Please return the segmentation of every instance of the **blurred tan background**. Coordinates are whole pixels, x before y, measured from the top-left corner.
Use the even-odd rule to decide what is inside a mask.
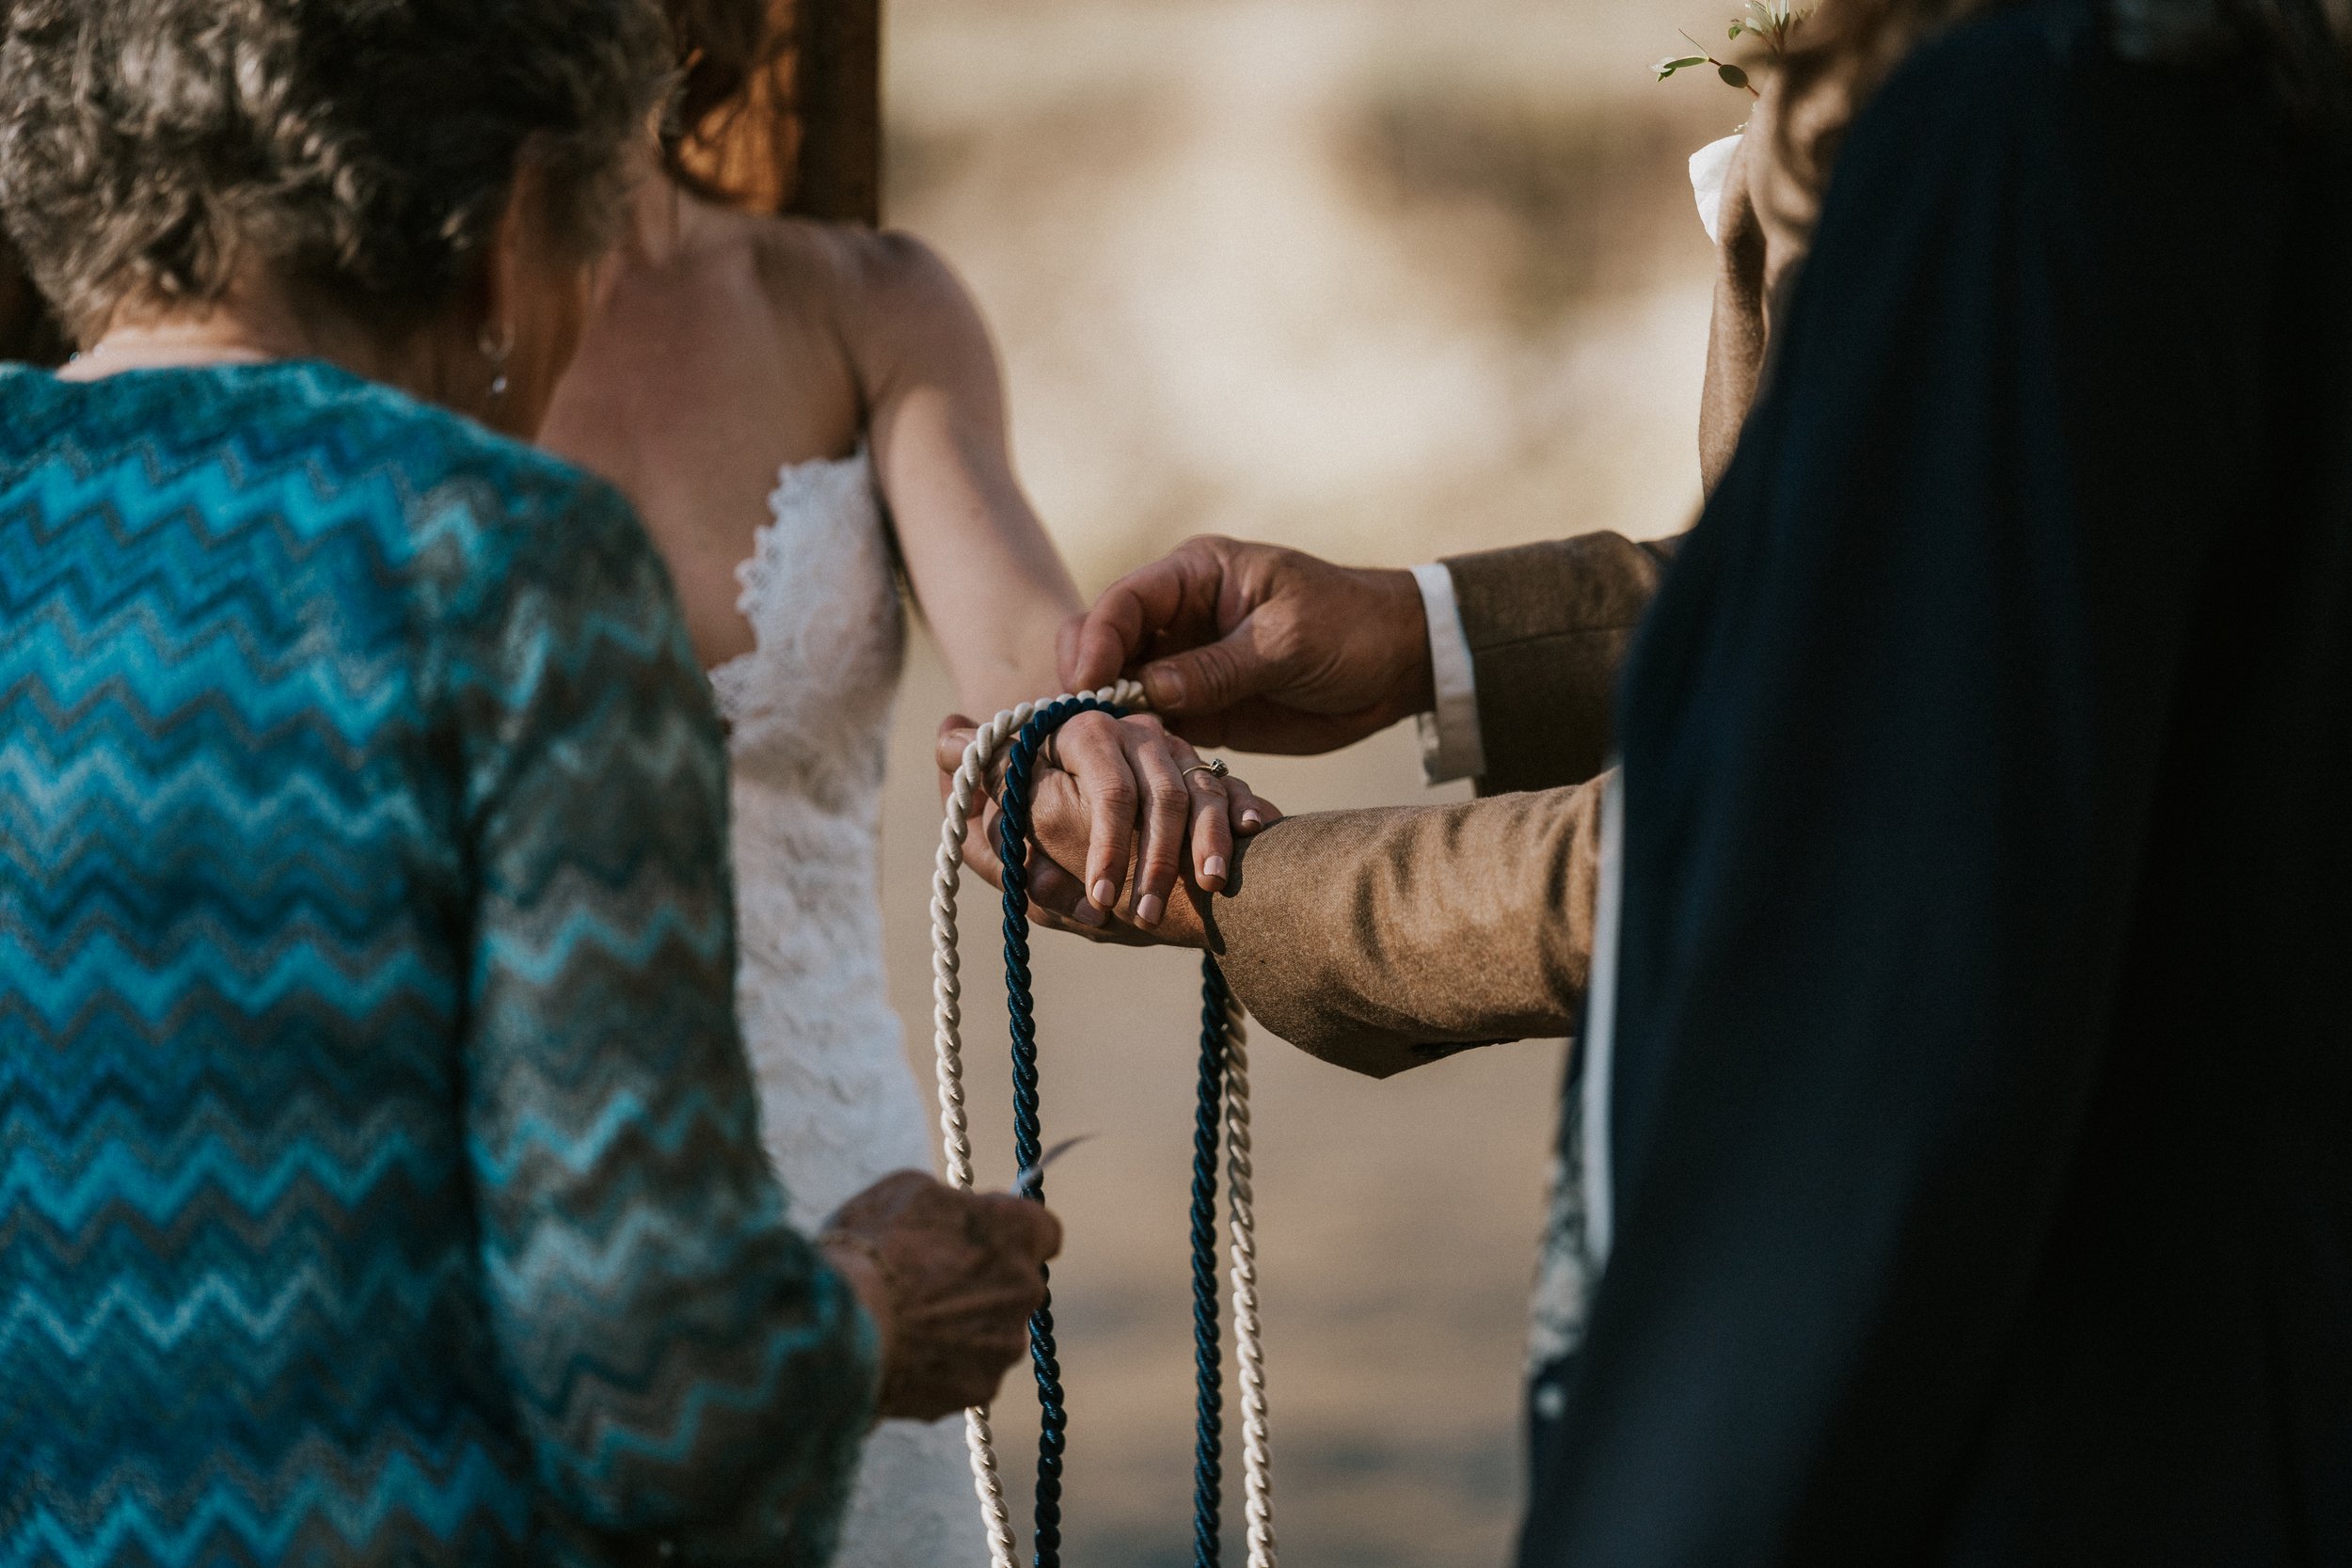
[[[972,284],[1005,352],[1022,472],[1087,593],[1197,531],[1265,537],[1353,562],[1393,563],[1601,527],[1648,536],[1684,527],[1697,503],[1694,432],[1711,260],[1684,174],[1688,153],[1743,119],[1744,98],[1705,77],[1653,83],[1646,66],[1692,33],[1719,39],[1731,8],[1653,0],[891,0],[885,39],[889,218],[937,244]],[[1258,1041],[1259,1191],[1280,1539],[1289,1568],[1486,1568],[1505,1561],[1522,1493],[1518,1378],[1561,1066],[1558,1042],[1493,1049],[1375,1085]],[[1171,1568],[1188,1562],[1190,1346],[1184,1234],[1197,973],[1186,956],[1101,950],[1048,936],[1040,944],[1047,1137],[1097,1132],[1050,1180],[1072,1239],[1056,1278],[1073,1419],[1065,1557],[1077,1568]],[[900,715],[885,835],[894,993],[929,1084],[926,865],[937,827],[929,736],[951,699],[929,651],[918,648]],[[1288,810],[1426,800],[1409,731],[1397,729],[1332,759],[1248,759],[1242,771]],[[1002,1022],[982,892],[970,881],[967,1025],[986,1180],[1010,1180]],[[1034,1403],[1020,1372],[999,1417],[1017,1497],[1026,1493]]]

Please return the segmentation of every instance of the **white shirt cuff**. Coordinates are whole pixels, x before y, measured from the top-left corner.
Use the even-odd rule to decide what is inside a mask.
[[[1476,702],[1473,660],[1460,616],[1451,572],[1441,563],[1425,563],[1412,568],[1424,606],[1435,694],[1435,710],[1418,715],[1425,783],[1433,785],[1485,773],[1485,759]]]

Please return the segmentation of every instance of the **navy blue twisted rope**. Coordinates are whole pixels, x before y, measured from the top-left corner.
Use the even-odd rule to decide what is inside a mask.
[[[1221,1488],[1221,1372],[1216,1295],[1215,1209],[1230,993],[1213,959],[1204,959],[1200,1095],[1195,1135],[1191,1237],[1196,1342],[1196,1418],[1195,1568],[1215,1568],[1219,1560]],[[1097,699],[1078,696],[1041,708],[1020,732],[1008,754],[995,847],[1003,868],[1003,928],[1014,1088],[1015,1157],[1019,1169],[1033,1170],[1042,1151],[1034,1005],[1028,938],[1028,841],[1036,759],[1046,739],[1067,721],[1086,711],[1123,712]],[[1049,1295],[1029,1324],[1032,1359],[1041,1405],[1034,1540],[1036,1568],[1059,1568],[1061,1486],[1068,1421]],[[1042,1173],[1033,1176],[1023,1196],[1043,1202]]]
[[[1091,699],[1072,699],[1040,710],[1020,732],[1009,755],[1000,802],[997,850],[1002,866],[1004,945],[1012,1063],[1015,1157],[1018,1169],[1035,1170],[1041,1156],[1041,1125],[1029,947],[1027,841],[1037,753],[1053,732],[1079,713],[1107,706]],[[1062,1477],[1068,1418],[1058,1364],[1050,1294],[1029,1322],[1030,1348],[1041,1411],[1034,1512],[1034,1550],[1037,1568],[1059,1568]],[[1024,1196],[1044,1201],[1042,1172],[1032,1177]]]
[[[1217,1568],[1220,1559],[1221,1459],[1221,1376],[1216,1247],[1217,1172],[1224,1106],[1227,990],[1213,958],[1204,958],[1200,1040],[1190,1220],[1191,1263],[1196,1349],[1196,1440],[1194,1525],[1194,1568]]]

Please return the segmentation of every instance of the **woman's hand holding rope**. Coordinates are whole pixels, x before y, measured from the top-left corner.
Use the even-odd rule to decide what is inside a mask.
[[[1279,820],[1282,814],[1237,777],[1218,771],[1149,713],[1116,721],[1089,712],[1063,725],[1036,783],[1034,832],[1046,856],[1031,867],[1032,916],[1040,923],[1101,940],[1138,944],[1203,945],[1205,937],[1197,901],[1226,887],[1237,843]],[[992,787],[990,803],[975,815],[965,848],[966,863],[994,884],[1002,885],[993,847],[997,814]],[[944,794],[973,736],[973,721],[952,714],[943,722],[936,746]]]
[[[1027,1353],[1027,1318],[1047,1299],[1042,1266],[1059,1251],[1062,1227],[1041,1205],[1009,1195],[960,1191],[911,1169],[886,1177],[842,1205],[817,1240],[819,1248],[855,1291],[874,1321],[882,1347],[879,1416],[929,1420],[993,1401],[1007,1369]]]

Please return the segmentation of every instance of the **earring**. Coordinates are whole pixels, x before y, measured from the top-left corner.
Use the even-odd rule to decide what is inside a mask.
[[[477,348],[491,367],[492,378],[488,390],[490,399],[495,403],[503,400],[510,388],[505,367],[514,346],[515,332],[512,322],[501,324],[500,335],[495,341],[486,323],[478,337]]]

